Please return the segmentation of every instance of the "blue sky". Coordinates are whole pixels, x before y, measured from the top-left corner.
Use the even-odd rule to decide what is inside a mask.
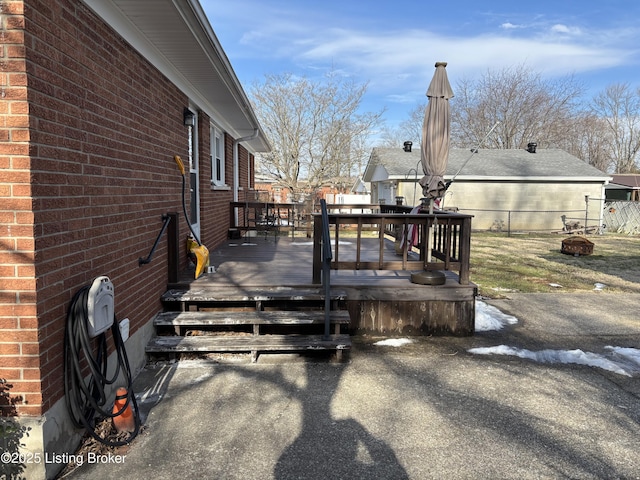
[[[331,69],[370,85],[362,106],[367,112],[387,108],[385,118],[390,127],[403,120],[416,104],[425,101],[425,95],[436,61],[446,61],[449,79],[453,88],[460,79],[475,79],[488,71],[524,65],[547,77],[572,75],[587,88],[587,98],[615,82],[625,82],[640,87],[640,3],[636,0],[542,0],[534,2],[494,1],[456,1],[442,2],[445,7],[439,8],[436,1],[292,0],[200,0],[212,26],[244,88],[266,75],[288,72],[313,78]]]

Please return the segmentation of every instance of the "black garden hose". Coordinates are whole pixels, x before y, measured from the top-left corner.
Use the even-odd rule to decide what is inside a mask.
[[[126,351],[115,316],[111,330],[117,356],[117,368],[112,378],[107,378],[107,344],[106,331],[96,337],[97,349],[95,353],[87,332],[88,316],[88,297],[90,286],[84,286],[74,296],[67,312],[64,349],[65,374],[64,378],[65,396],[67,407],[74,425],[78,428],[84,428],[93,438],[110,447],[122,446],[130,443],[138,434],[140,427],[138,407],[132,387],[133,381]],[[113,442],[102,438],[95,433],[96,417],[112,418],[123,413],[131,401],[135,423],[135,429],[126,440]],[[112,413],[110,408],[104,408],[107,401],[105,387],[116,382],[121,371],[125,378],[128,395],[125,404],[119,411]],[[87,367],[90,373],[86,381]]]

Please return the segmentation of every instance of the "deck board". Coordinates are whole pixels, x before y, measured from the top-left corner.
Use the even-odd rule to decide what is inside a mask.
[[[349,334],[330,335],[327,340],[321,335],[248,335],[243,337],[206,335],[198,336],[160,336],[152,338],[146,349],[147,353],[214,352],[235,352],[266,351],[292,351],[315,350],[342,350],[351,348],[351,340]]]
[[[323,324],[325,320],[323,311],[274,311],[236,312],[223,311],[219,312],[209,311],[196,311],[192,312],[162,312],[154,318],[154,326],[206,326],[239,325],[300,325]],[[331,311],[330,317],[331,324],[348,324],[350,320],[348,312],[344,311]]]

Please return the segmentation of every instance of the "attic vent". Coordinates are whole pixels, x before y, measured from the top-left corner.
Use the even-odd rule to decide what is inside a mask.
[[[407,152],[411,152],[412,150],[412,142],[410,141],[405,141],[404,144],[404,151]]]
[[[537,143],[532,142],[527,144],[527,151],[530,153],[536,153]]]

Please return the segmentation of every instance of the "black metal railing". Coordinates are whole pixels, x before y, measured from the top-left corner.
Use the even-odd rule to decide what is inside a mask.
[[[329,339],[330,329],[330,311],[331,307],[330,300],[330,280],[332,253],[330,233],[329,229],[330,227],[326,202],[324,199],[320,201],[321,212],[322,248],[321,262],[322,260],[322,282],[324,294],[324,335],[325,339]]]

